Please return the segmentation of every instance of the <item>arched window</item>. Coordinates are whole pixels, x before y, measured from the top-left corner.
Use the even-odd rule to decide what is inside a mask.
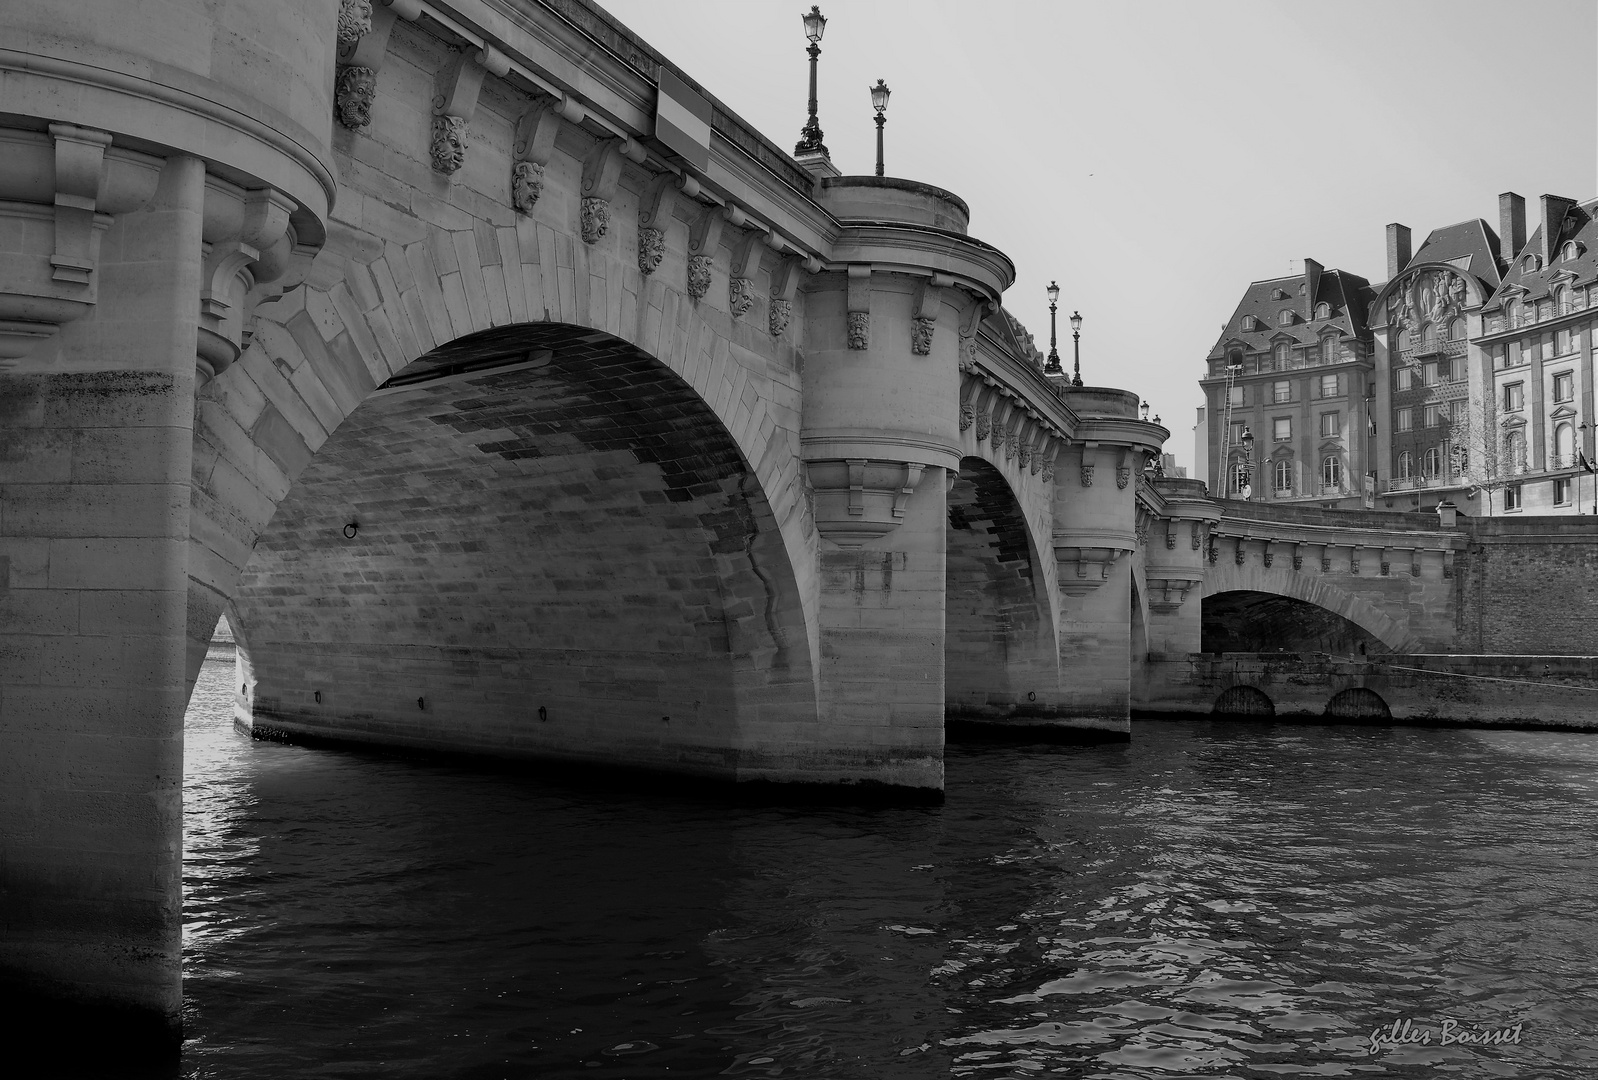
[[[1413,474],[1413,455],[1408,451],[1403,451],[1398,455],[1397,475],[1398,479],[1408,480]]]
[[[1279,310],[1278,319],[1279,326],[1288,326],[1293,324],[1293,312],[1291,308]]]
[[[1243,363],[1243,353],[1239,350],[1233,350],[1228,353],[1227,360],[1228,365],[1234,367],[1241,367]]]
[[[1430,322],[1421,324],[1420,333],[1420,338],[1422,346],[1428,349],[1435,345],[1435,329]]]
[[[1554,295],[1555,311],[1562,313],[1570,310],[1570,290],[1567,286],[1561,285],[1555,290]]]
[[[1279,371],[1287,368],[1290,357],[1290,346],[1286,341],[1276,343],[1273,349],[1273,359]]]
[[[1523,268],[1527,271],[1535,271],[1540,269],[1541,265],[1541,260],[1538,255],[1532,254],[1526,256],[1523,262]]]
[[[1514,299],[1509,302],[1507,306],[1507,313],[1511,327],[1519,325],[1524,316],[1524,311],[1523,306],[1520,300]]]
[[[1569,241],[1564,246],[1564,259],[1568,261],[1576,259],[1581,253],[1581,247],[1576,241]]]
[[[1334,333],[1323,336],[1321,350],[1324,363],[1336,363],[1339,357],[1339,339]]]
[[[1449,339],[1455,341],[1461,341],[1465,339],[1467,334],[1467,325],[1465,320],[1461,318],[1457,318],[1450,323],[1449,330]]]
[[[1274,466],[1274,490],[1279,495],[1290,495],[1292,491],[1292,460],[1285,458],[1277,461]]]
[[[1237,462],[1232,466],[1231,475],[1231,491],[1235,494],[1241,494],[1247,483],[1247,469],[1243,463]]]
[[[1554,434],[1554,441],[1556,461],[1556,467],[1569,467],[1575,464],[1574,435],[1572,425],[1568,423],[1561,423],[1556,426]]]
[[[1517,474],[1525,471],[1526,461],[1526,441],[1523,431],[1516,429],[1508,432],[1505,437],[1504,444],[1505,451],[1504,472],[1511,474]]]
[[[1434,447],[1426,449],[1423,460],[1423,474],[1428,477],[1437,477],[1441,475],[1441,457],[1439,448]]]
[[[1330,305],[1324,301],[1316,305],[1315,314],[1315,319],[1325,319],[1330,318]]]
[[[1330,490],[1340,490],[1342,479],[1342,468],[1340,459],[1334,455],[1328,455],[1323,459],[1322,468],[1323,474],[1322,479],[1323,489]]]

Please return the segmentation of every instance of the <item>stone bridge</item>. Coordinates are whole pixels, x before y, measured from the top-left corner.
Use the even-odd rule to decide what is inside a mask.
[[[227,611],[241,645],[237,715],[260,734],[634,767],[718,779],[940,790],[945,716],[1127,737],[1135,635],[1158,636],[1181,578],[1135,556],[1150,515],[1196,501],[1144,475],[1168,432],[1137,417],[1138,395],[1052,377],[999,302],[1015,271],[1003,253],[969,234],[966,203],[921,182],[839,175],[824,158],[801,166],[601,11],[578,0],[408,0],[281,3],[175,0],[160,20],[115,0],[13,0],[0,53],[0,555],[0,973],[6,990],[110,1005],[135,1021],[173,1032],[180,1002],[182,716],[215,623]]]

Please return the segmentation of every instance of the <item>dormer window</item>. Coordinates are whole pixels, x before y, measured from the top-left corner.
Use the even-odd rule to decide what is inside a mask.
[[[1564,261],[1569,261],[1574,260],[1579,257],[1582,252],[1582,245],[1574,241],[1570,241],[1564,245],[1563,254]]]
[[[1328,303],[1323,302],[1316,305],[1315,310],[1315,319],[1326,319],[1331,317],[1330,307]]]
[[[1289,298],[1286,292],[1280,288],[1277,288],[1272,291],[1271,296],[1271,300],[1283,300]]]
[[[1541,269],[1541,258],[1537,255],[1533,254],[1525,257],[1523,261],[1523,269],[1528,272],[1533,272]]]
[[[1281,326],[1290,326],[1293,322],[1293,313],[1291,309],[1282,309],[1278,314],[1278,324]]]

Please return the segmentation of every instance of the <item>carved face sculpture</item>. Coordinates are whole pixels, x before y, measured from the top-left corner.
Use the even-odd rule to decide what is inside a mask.
[[[467,123],[464,118],[450,115],[441,115],[433,117],[433,137],[430,149],[434,169],[440,172],[453,173],[463,166],[466,150]]]
[[[516,211],[525,215],[531,215],[542,192],[544,184],[544,165],[529,161],[519,161],[513,166],[512,179],[512,204]]]
[[[364,35],[371,32],[373,11],[372,0],[342,0],[338,17],[337,37],[340,42],[349,43],[354,42]]]
[[[340,69],[335,94],[336,114],[340,124],[352,130],[363,130],[370,124],[372,103],[375,96],[375,73],[372,68],[360,66],[347,66]]]

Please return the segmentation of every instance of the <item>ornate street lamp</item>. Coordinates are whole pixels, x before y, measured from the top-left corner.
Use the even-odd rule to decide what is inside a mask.
[[[878,83],[873,87],[869,87],[873,107],[875,111],[875,121],[877,129],[877,154],[875,175],[884,176],[884,140],[885,112],[890,94],[890,90],[883,79],[879,78]]]
[[[1252,459],[1255,437],[1246,425],[1240,439],[1244,454],[1242,466],[1242,489],[1240,493],[1245,501],[1250,499],[1253,466]]]
[[[1073,330],[1074,364],[1074,372],[1071,385],[1078,386],[1084,385],[1080,374],[1080,328],[1083,320],[1081,315],[1074,310],[1069,320]]]
[[[1141,412],[1141,418],[1145,423],[1148,420],[1150,407],[1148,402],[1144,401],[1140,406]]]
[[[1052,281],[1046,290],[1049,300],[1049,306],[1051,322],[1050,348],[1044,371],[1045,375],[1063,375],[1063,371],[1057,351],[1056,340],[1056,321],[1057,305],[1060,289],[1056,282]]]
[[[813,5],[810,12],[802,15],[806,36],[810,43],[807,50],[810,60],[808,119],[802,130],[800,139],[795,150],[795,156],[818,153],[826,156],[827,152],[823,142],[823,134],[818,121],[817,79],[818,61],[820,53],[819,42],[822,38],[827,19],[820,13],[818,6]]]

